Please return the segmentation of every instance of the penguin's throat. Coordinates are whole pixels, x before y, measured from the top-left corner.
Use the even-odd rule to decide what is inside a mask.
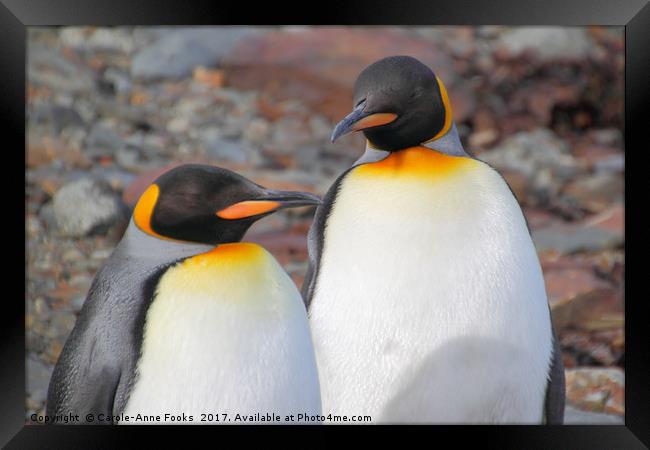
[[[360,165],[354,169],[354,175],[376,177],[412,177],[422,180],[426,179],[433,180],[457,174],[472,167],[476,162],[470,158],[459,156],[452,156],[424,146],[417,146],[391,152],[387,157],[381,160]]]
[[[246,264],[254,264],[259,262],[266,255],[266,251],[260,246],[256,244],[247,242],[239,242],[235,243],[220,244],[208,251],[194,256],[185,260],[185,264],[200,266],[206,266],[223,265],[230,266]]]

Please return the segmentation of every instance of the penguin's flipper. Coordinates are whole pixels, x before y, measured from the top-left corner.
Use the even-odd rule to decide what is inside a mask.
[[[106,424],[112,422],[106,418],[113,416],[115,397],[121,376],[119,362],[114,360],[111,355],[107,355],[104,346],[95,332],[94,327],[81,327],[74,329],[54,370],[50,384],[47,402],[47,414],[52,417],[56,415],[78,415],[80,422]]]
[[[546,425],[563,424],[565,405],[565,376],[561,353],[557,337],[553,329],[553,353],[546,393],[545,404],[545,411],[544,415]]]
[[[98,415],[103,414],[111,417],[121,412],[125,406],[135,374],[147,309],[152,300],[158,281],[168,266],[176,261],[147,269],[133,263],[118,249],[96,275],[75,325],[66,342],[53,372],[48,391],[47,416],[70,414],[79,414],[82,423],[87,414],[94,414],[94,423],[109,424],[110,420],[98,422]]]
[[[331,186],[323,199],[322,203],[317,207],[311,227],[308,234],[308,249],[309,263],[306,275],[301,290],[301,292],[306,308],[309,309],[313,296],[319,269],[319,265],[323,249],[323,245],[325,225],[334,203],[341,184],[346,175],[357,166],[352,166],[340,175]]]

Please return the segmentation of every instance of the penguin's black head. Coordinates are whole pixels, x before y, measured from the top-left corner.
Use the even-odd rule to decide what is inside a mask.
[[[356,81],[354,89],[354,110],[336,126],[332,135],[332,143],[339,137],[352,131],[362,130],[373,147],[383,150],[392,151],[419,145],[446,133],[451,125],[451,109],[444,86],[431,69],[413,57],[407,56],[392,56],[380,60],[372,64],[362,71]]]
[[[177,167],[161,175],[141,196],[134,210],[133,219],[136,225],[147,234],[160,238],[214,245],[240,241],[247,230],[255,221],[282,208],[320,204],[320,199],[313,194],[302,192],[279,191],[267,189],[235,173],[225,169],[206,165],[190,164]]]

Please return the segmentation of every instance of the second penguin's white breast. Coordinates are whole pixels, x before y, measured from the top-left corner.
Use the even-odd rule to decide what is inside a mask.
[[[534,422],[541,419],[551,345],[551,330],[543,280],[537,257],[517,203],[501,178],[491,168],[470,160],[471,168],[433,182],[416,177],[386,177],[380,180],[351,172],[342,184],[326,225],[323,252],[310,317],[322,387],[323,414],[370,414],[375,421],[440,422]]]

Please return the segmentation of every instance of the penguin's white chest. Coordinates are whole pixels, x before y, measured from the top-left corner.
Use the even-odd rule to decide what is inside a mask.
[[[540,265],[518,204],[498,174],[480,162],[464,158],[460,161],[426,161],[414,168],[408,167],[434,151],[426,150],[427,154],[406,155],[400,160],[358,166],[344,179],[326,225],[319,275],[309,312],[321,382],[324,414],[370,414],[375,421],[482,423],[489,422],[541,422],[551,347],[551,331],[548,307]]]
[[[320,392],[310,332],[301,298],[293,283],[272,256],[255,244],[226,244],[212,252],[191,258],[169,269],[160,280],[155,298],[147,313],[138,374],[124,413],[130,416],[142,415],[161,416],[165,422],[173,423],[171,416],[180,416],[191,423],[214,422],[236,423],[236,416],[253,416],[258,413],[285,415],[301,413],[320,414]]]

